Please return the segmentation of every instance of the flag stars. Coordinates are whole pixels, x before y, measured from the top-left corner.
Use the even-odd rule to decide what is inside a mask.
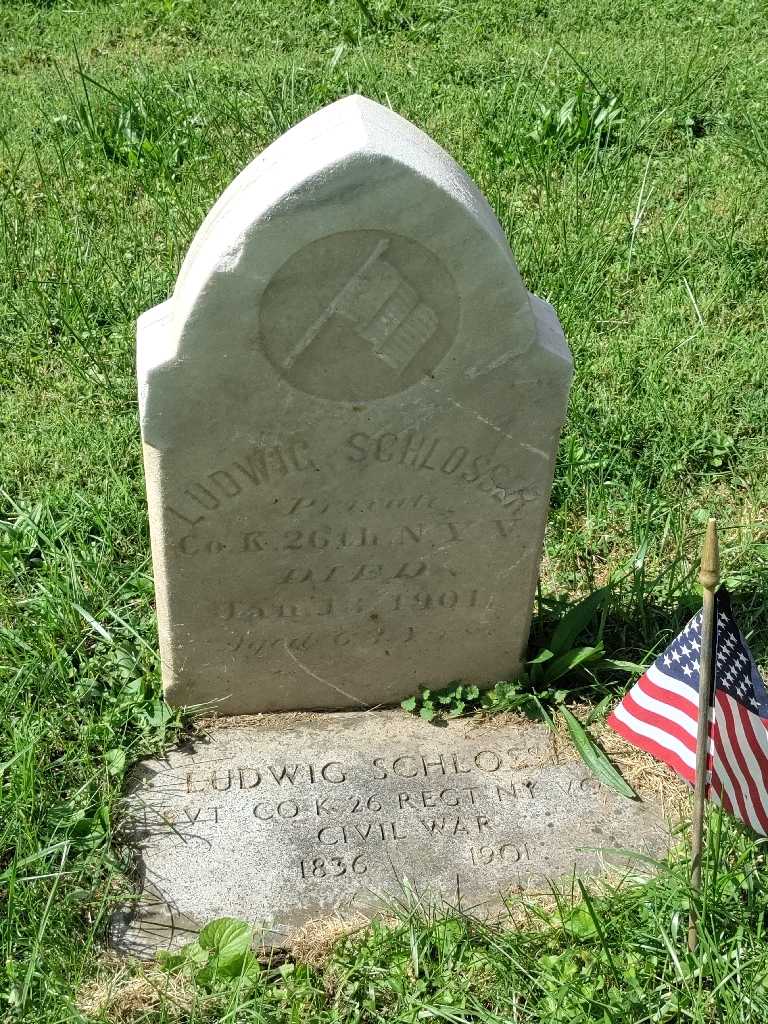
[[[716,614],[716,639],[713,654],[716,683],[720,690],[745,705],[754,694],[751,678],[752,664],[743,640],[728,611],[719,609]],[[700,657],[702,646],[701,628],[702,614],[692,617],[669,647],[657,657],[655,666],[661,673],[694,687],[698,685],[701,668]],[[768,701],[758,706],[768,708]]]

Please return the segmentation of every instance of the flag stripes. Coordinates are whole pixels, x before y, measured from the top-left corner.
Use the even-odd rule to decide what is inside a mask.
[[[750,653],[731,616],[728,597],[721,591],[718,598],[714,664],[714,698],[709,717],[707,797],[763,835],[768,835],[768,696]],[[669,765],[692,785],[695,781],[701,617],[700,613],[641,677],[610,716],[607,723],[627,741]]]

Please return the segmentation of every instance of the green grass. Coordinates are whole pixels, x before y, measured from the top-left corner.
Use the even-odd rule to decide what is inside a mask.
[[[169,741],[182,725],[160,701],[133,368],[136,315],[168,295],[187,246],[207,209],[237,171],[283,130],[318,107],[353,90],[363,92],[413,119],[453,153],[486,192],[515,250],[526,284],[556,306],[574,354],[577,371],[555,481],[535,641],[546,635],[565,600],[610,582],[613,596],[603,636],[609,655],[634,661],[660,644],[695,601],[695,572],[703,521],[712,512],[721,520],[723,562],[739,618],[759,659],[765,662],[768,564],[767,315],[768,88],[765,8],[753,0],[538,2],[531,0],[329,0],[290,4],[282,0],[125,0],[121,3],[6,0],[0,11],[0,321],[3,343],[0,467],[2,538],[0,635],[0,1014],[47,1023],[78,1019],[74,997],[94,969],[104,917],[116,896],[117,858],[109,842],[125,764]],[[721,871],[709,890],[705,940],[696,958],[684,956],[685,864],[643,889],[624,887],[595,901],[605,941],[540,923],[517,934],[486,931],[460,918],[432,924],[409,912],[394,930],[377,930],[338,950],[323,975],[299,966],[282,972],[237,1019],[359,1021],[437,1019],[441,1020],[758,1021],[765,1019],[763,922],[765,881],[761,848],[729,825],[724,829]],[[159,1010],[147,1021],[203,1020],[203,1003],[196,1010]]]
[[[495,1022],[518,1020],[579,1024],[596,1021],[761,1020],[768,1010],[763,982],[766,973],[758,941],[751,951],[748,943],[739,948],[742,991],[728,984],[734,967],[721,956],[724,916],[695,957],[676,953],[684,930],[684,889],[673,875],[642,887],[627,885],[574,910],[566,899],[550,916],[530,916],[526,927],[517,931],[488,929],[455,917],[425,925],[417,916],[404,914],[402,924],[391,932],[373,932],[361,946],[342,947],[334,966],[341,974],[340,993],[391,1019],[407,1021],[425,1019]],[[370,967],[361,963],[361,953],[398,964],[373,997],[369,987]],[[733,880],[720,879],[719,911],[726,915]],[[751,935],[758,924],[741,906],[738,921]]]
[[[768,905],[760,850],[747,838],[727,829],[719,831],[717,818],[710,838],[709,871],[704,881],[699,948],[694,955],[687,951],[688,886],[686,864],[676,864],[653,880],[628,879],[587,892],[576,887],[550,899],[546,908],[509,905],[517,927],[490,926],[454,909],[432,914],[406,895],[395,908],[395,921],[376,925],[337,944],[322,970],[298,963],[266,964],[256,978],[246,964],[235,977],[208,976],[195,985],[193,965],[165,978],[157,970],[131,972],[144,980],[144,1005],[159,1004],[153,1011],[129,1019],[147,1022],[225,1020],[262,1022],[303,1021],[352,1024],[384,1020],[415,1024],[419,1021],[551,1024],[719,1022],[758,1024],[768,1017],[768,977],[764,934]],[[172,998],[179,1016],[164,1013]]]

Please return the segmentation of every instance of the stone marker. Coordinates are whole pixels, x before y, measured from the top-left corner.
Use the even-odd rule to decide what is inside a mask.
[[[517,672],[526,644],[558,437],[566,403],[572,363],[552,307],[526,292],[501,229],[484,197],[456,163],[425,134],[389,110],[356,95],[326,107],[285,134],[244,170],[214,205],[191,245],[170,300],[142,315],[138,329],[138,379],[162,659],[167,699],[175,704],[217,700],[224,714],[300,708],[355,708],[396,702],[421,685],[439,688],[458,678],[486,685]]]
[[[182,944],[204,922],[227,914],[264,926],[263,943],[289,944],[296,929],[311,918],[371,914],[386,898],[403,900],[409,891],[427,903],[438,897],[483,917],[500,908],[500,893],[518,889],[530,894],[549,891],[549,880],[626,860],[618,850],[660,855],[669,842],[658,808],[626,800],[596,781],[580,761],[555,762],[551,734],[544,726],[454,721],[441,730],[398,711],[266,717],[253,727],[216,728],[210,740],[137,767],[126,803],[127,822],[139,851],[144,890],[138,916],[113,921],[113,942],[122,949],[146,955],[156,946]]]

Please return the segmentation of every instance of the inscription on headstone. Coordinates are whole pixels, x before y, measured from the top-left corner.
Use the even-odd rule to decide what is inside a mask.
[[[440,730],[398,712],[355,712],[279,721],[268,719],[256,729],[216,729],[211,741],[139,766],[127,801],[126,822],[139,849],[145,889],[136,921],[115,928],[117,944],[142,952],[155,944],[177,943],[207,920],[224,915],[239,916],[265,928],[265,942],[284,943],[303,922],[330,914],[371,914],[387,900],[410,893],[423,900],[442,899],[482,913],[498,907],[501,892],[549,892],[549,880],[623,861],[621,850],[655,855],[666,849],[667,837],[657,809],[623,799],[598,783],[580,762],[554,763],[549,732],[542,726],[476,726],[455,722]]]
[[[570,357],[553,310],[525,290],[505,238],[486,201],[453,160],[422,132],[390,111],[360,97],[349,97],[315,114],[287,133],[244,170],[213,207],[190,248],[171,299],[141,317],[138,333],[139,390],[164,683],[174,704],[218,700],[224,713],[303,708],[363,707],[398,701],[420,685],[439,687],[459,678],[487,684],[517,671],[525,647],[557,444],[571,373]]]

